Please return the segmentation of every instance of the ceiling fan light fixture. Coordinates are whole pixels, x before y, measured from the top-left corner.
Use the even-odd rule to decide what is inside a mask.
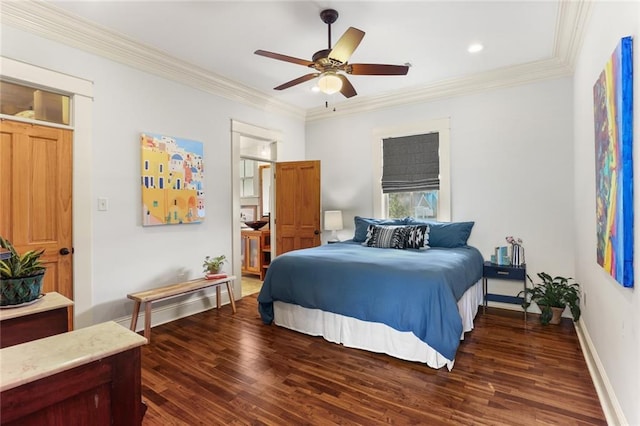
[[[325,93],[330,95],[339,92],[342,88],[342,81],[335,72],[324,72],[319,78],[318,82],[318,86],[321,92]]]

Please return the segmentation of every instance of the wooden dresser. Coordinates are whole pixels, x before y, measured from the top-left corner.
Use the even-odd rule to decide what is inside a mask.
[[[93,326],[0,349],[0,409],[3,425],[119,425],[141,425],[146,407],[141,400],[141,346],[148,342],[145,338],[112,321]]]
[[[40,299],[29,305],[20,307],[0,309],[0,348],[6,347],[46,337],[69,331],[68,326],[68,308],[73,305],[73,301],[56,292],[47,293]]]

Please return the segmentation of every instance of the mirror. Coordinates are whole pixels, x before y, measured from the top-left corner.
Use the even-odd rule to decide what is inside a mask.
[[[262,217],[270,216],[270,199],[271,189],[272,175],[270,165],[259,165],[260,196],[260,200],[259,211]]]

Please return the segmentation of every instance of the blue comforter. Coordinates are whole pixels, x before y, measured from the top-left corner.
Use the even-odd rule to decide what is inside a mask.
[[[264,323],[269,324],[273,321],[273,301],[281,301],[352,317],[366,321],[383,323],[399,331],[410,331],[449,360],[453,360],[463,331],[462,321],[457,308],[457,301],[465,291],[479,280],[482,274],[483,258],[476,248],[468,246],[456,248],[431,248],[425,251],[389,249],[365,247],[358,243],[349,241],[289,252],[273,259],[258,298],[260,314]]]

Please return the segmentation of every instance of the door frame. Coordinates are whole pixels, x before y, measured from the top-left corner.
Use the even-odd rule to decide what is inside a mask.
[[[241,243],[240,198],[240,172],[239,167],[240,163],[241,135],[255,139],[260,139],[271,143],[271,160],[262,159],[262,161],[269,162],[273,164],[277,161],[277,152],[278,144],[282,142],[282,132],[264,128],[232,119],[231,120],[231,177],[232,189],[231,194],[232,198],[231,202],[232,210],[232,237],[231,254],[233,274],[237,277],[241,278],[241,261],[240,257]],[[271,214],[270,221],[272,252],[276,248],[272,245],[275,241],[274,226],[275,214]],[[234,291],[237,299],[242,298],[241,285],[241,279],[238,279],[234,282]],[[274,195],[276,188],[273,182],[271,192],[271,198],[272,202],[271,211],[275,213],[275,199]]]
[[[92,278],[93,264],[93,228],[92,177],[91,173],[92,163],[92,120],[93,82],[81,78],[0,56],[0,68],[2,72],[2,78],[15,83],[38,87],[56,92],[65,93],[72,97],[71,122],[73,126],[56,126],[73,129],[73,177],[72,196],[73,201],[72,228],[74,253],[73,266],[74,320],[75,329],[93,325],[93,284]],[[36,123],[40,125],[48,125],[42,122],[10,116],[3,116],[12,120]],[[79,158],[83,161],[74,161]]]

